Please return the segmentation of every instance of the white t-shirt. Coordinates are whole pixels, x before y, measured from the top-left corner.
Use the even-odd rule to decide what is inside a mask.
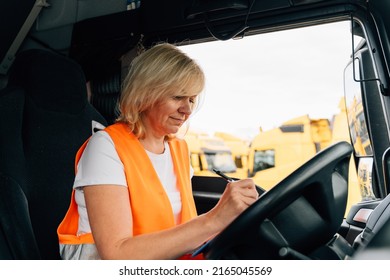
[[[115,149],[114,143],[109,135],[104,131],[99,131],[92,136],[88,143],[78,164],[76,177],[74,182],[75,194],[75,199],[78,206],[79,218],[79,226],[78,233],[81,234],[91,232],[85,202],[83,190],[83,186],[108,184],[113,185],[118,185],[118,187],[127,187],[127,184],[123,165]],[[146,151],[153,165],[164,188],[171,203],[174,216],[177,224],[180,223],[180,215],[182,207],[180,193],[176,185],[176,177],[174,170],[173,163],[168,143],[165,143],[165,150],[163,154],[156,154]],[[191,168],[191,177],[194,171]]]

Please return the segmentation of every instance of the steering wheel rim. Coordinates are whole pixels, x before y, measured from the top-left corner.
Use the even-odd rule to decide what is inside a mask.
[[[293,252],[294,258],[311,258],[310,254],[333,238],[342,222],[346,208],[348,189],[348,174],[349,160],[353,149],[349,143],[343,141],[334,144],[318,153],[312,158],[264,194],[220,233],[210,241],[204,252],[207,259],[282,259],[286,257],[280,254],[281,249]],[[315,241],[310,241],[311,236],[316,236]],[[302,215],[305,220],[301,221]]]

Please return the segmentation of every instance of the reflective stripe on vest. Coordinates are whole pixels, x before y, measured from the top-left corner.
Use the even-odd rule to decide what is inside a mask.
[[[105,131],[109,134],[113,141],[118,155],[124,166],[129,193],[133,218],[133,235],[137,235],[154,232],[175,226],[174,216],[169,199],[145,150],[139,141],[124,123],[117,123],[106,128]],[[181,194],[182,207],[181,216],[181,222],[183,223],[197,216],[195,204],[193,199],[190,178],[189,153],[187,145],[184,140],[173,139],[168,141],[172,156],[173,163],[177,180],[177,184]],[[57,230],[60,243],[65,244],[73,244],[94,243],[92,234],[88,233],[83,235],[77,236],[79,214],[78,213],[73,190],[72,194],[71,203],[67,213]],[[88,139],[79,150],[76,156],[75,166],[76,166],[87,144]]]

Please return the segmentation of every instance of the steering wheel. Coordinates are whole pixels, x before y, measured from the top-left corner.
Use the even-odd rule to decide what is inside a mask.
[[[332,145],[318,153],[312,158],[264,194],[253,204],[249,207],[228,226],[208,243],[203,252],[207,259],[337,259],[331,245],[342,222],[347,203],[349,162],[352,151],[351,145],[343,141]]]

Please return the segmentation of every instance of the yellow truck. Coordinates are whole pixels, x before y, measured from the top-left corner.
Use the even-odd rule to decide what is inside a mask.
[[[224,132],[214,132],[214,136],[219,138],[223,140],[227,146],[231,149],[232,158],[236,166],[236,172],[231,176],[237,178],[244,178],[248,177],[248,161],[249,147],[249,143],[243,139],[234,135]]]
[[[311,119],[306,114],[283,123],[280,127],[265,131],[261,131],[253,140],[250,145],[249,160],[248,164],[250,177],[253,177],[257,184],[266,189],[270,188],[293,171],[319,151],[330,144],[332,140],[332,133],[328,119]]]
[[[232,177],[236,177],[237,168],[232,157],[232,152],[229,146],[225,144],[224,140],[218,137],[212,136],[205,133],[192,131],[188,131],[185,136],[191,155],[191,164],[194,170],[194,175],[207,176],[217,176],[211,169],[215,168],[223,172]]]
[[[253,178],[256,184],[267,190],[271,188],[318,152],[333,143],[340,141],[350,141],[344,98],[339,103],[340,112],[333,116],[333,120],[323,119],[312,119],[305,115],[295,118],[283,123],[280,127],[272,129],[268,131],[261,131],[253,140],[250,145],[248,160],[248,170],[249,176]],[[355,166],[352,157],[351,161],[349,178],[350,190],[349,200],[347,204],[347,209],[354,204],[361,201],[361,195],[357,186],[358,182]]]

